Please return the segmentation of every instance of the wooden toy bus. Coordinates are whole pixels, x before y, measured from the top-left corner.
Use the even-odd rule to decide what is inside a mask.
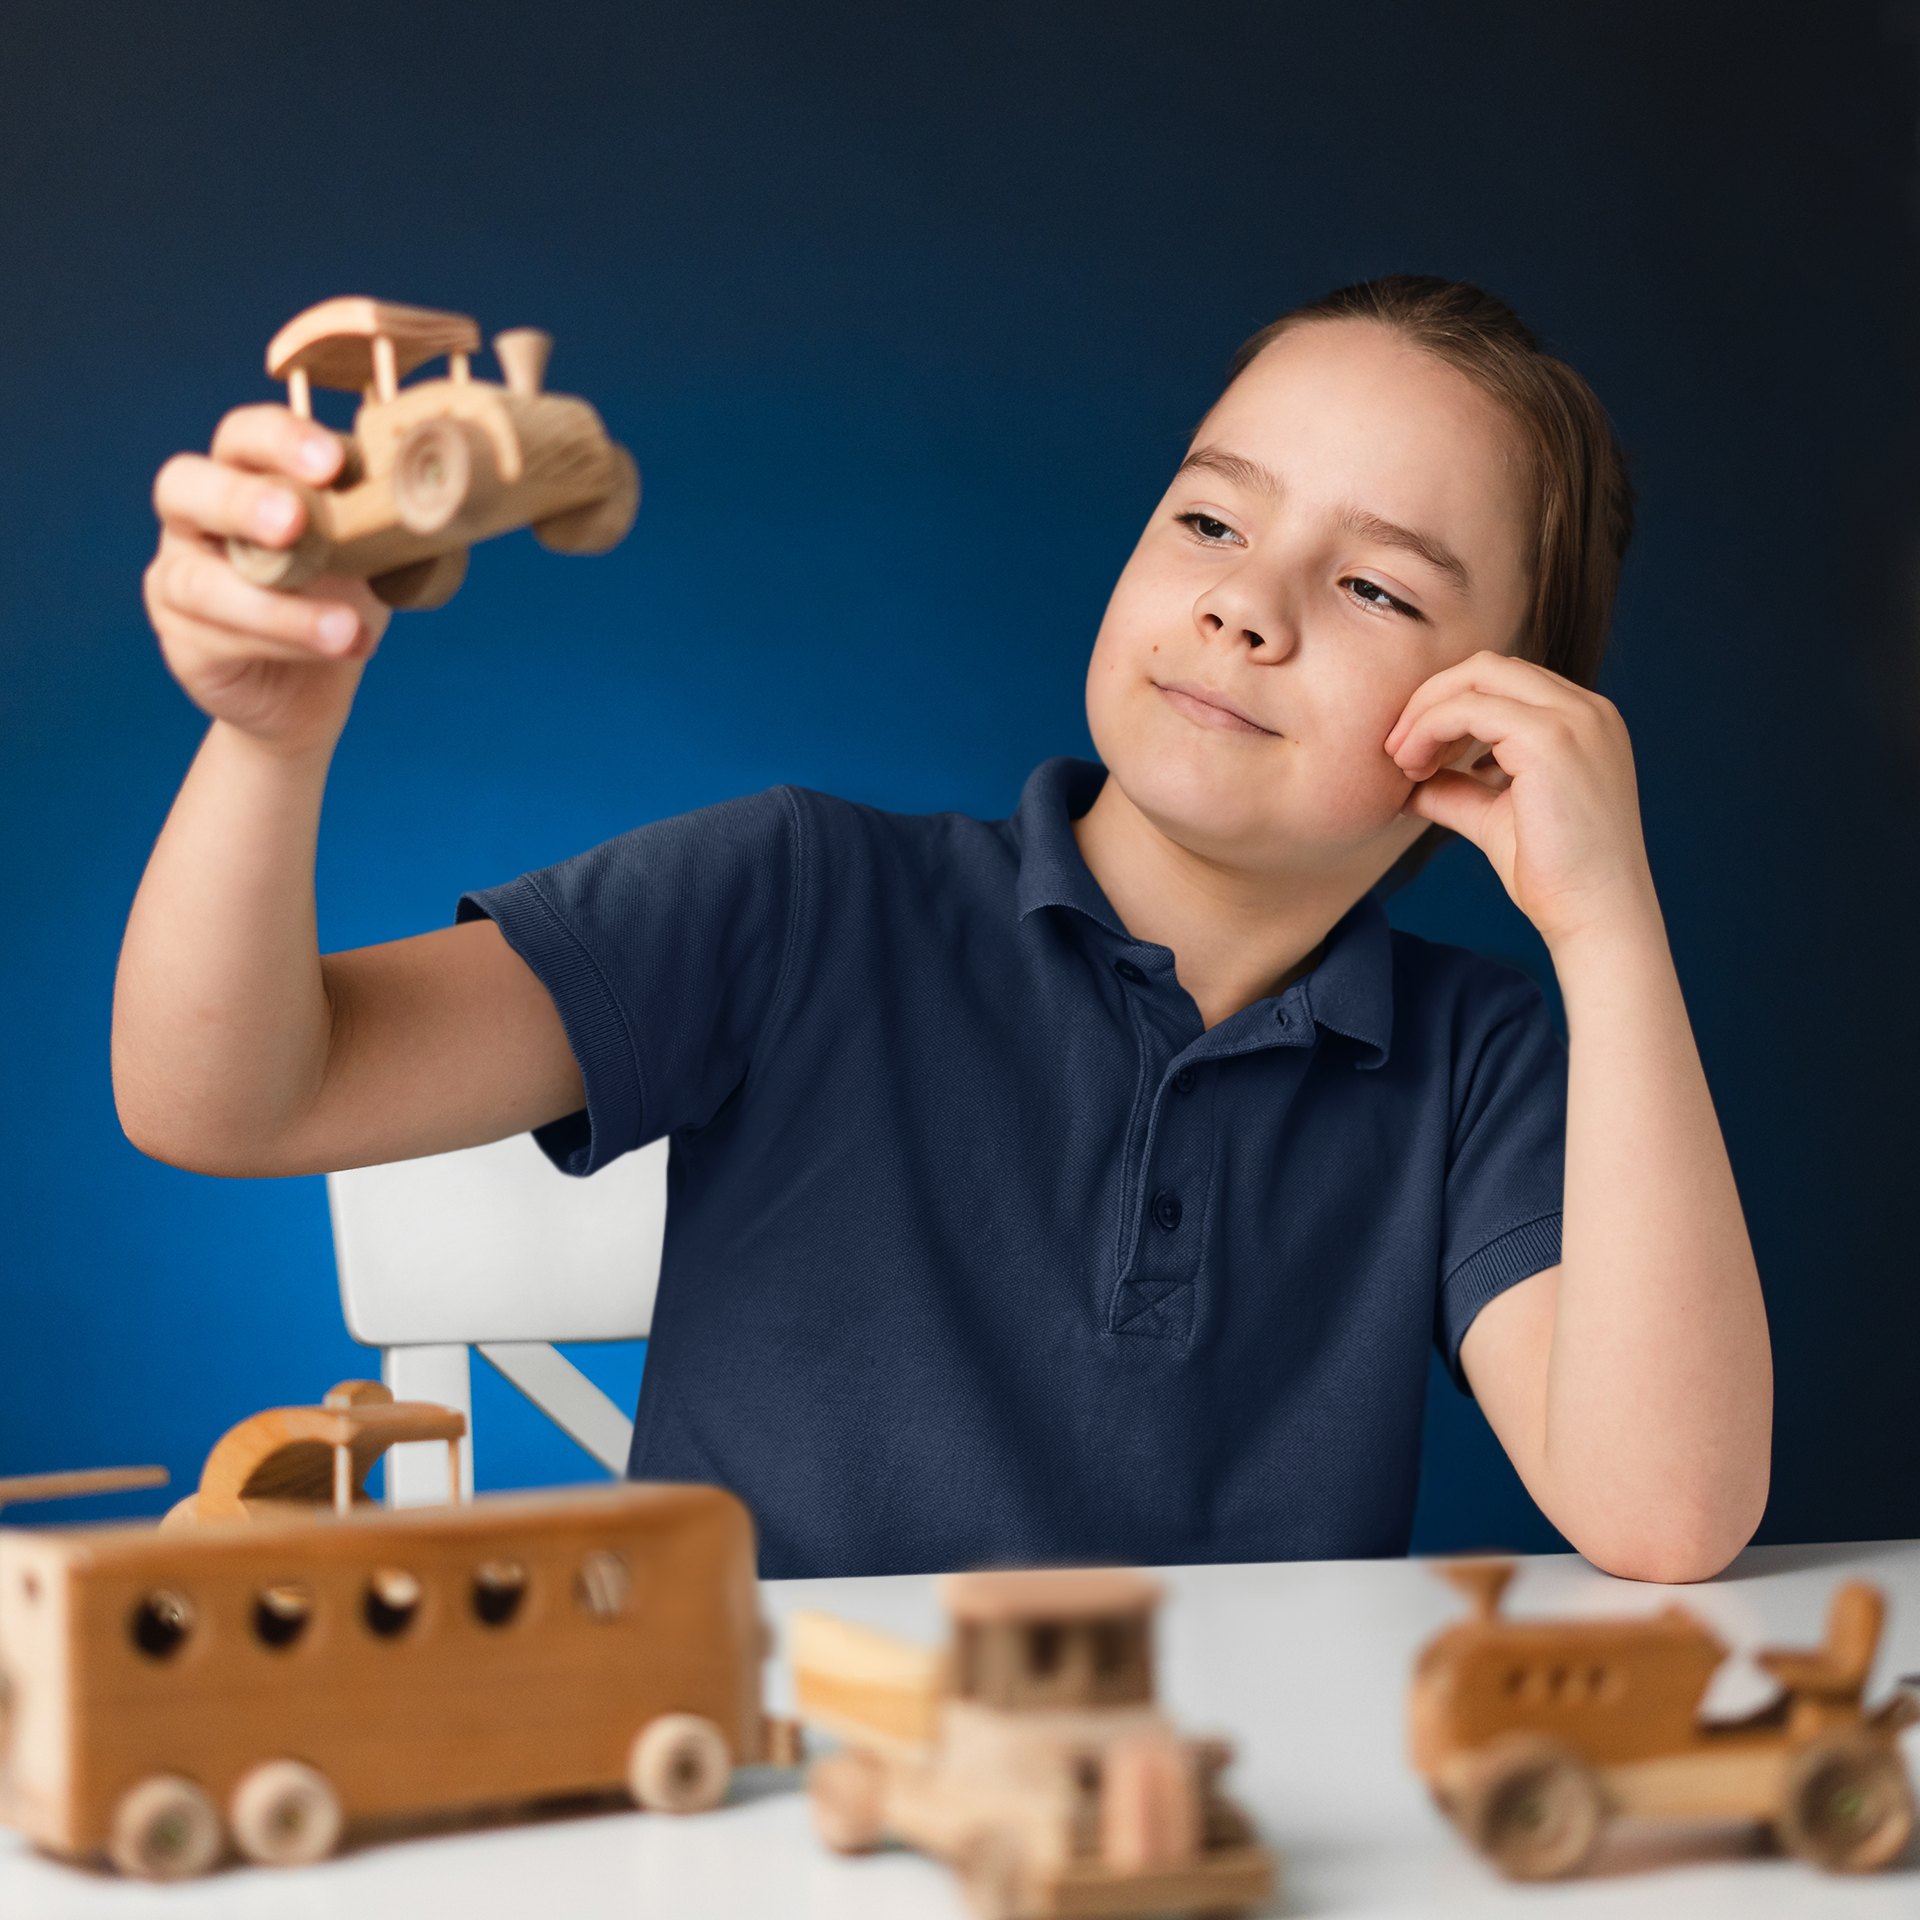
[[[286,1507],[163,1530],[137,1524],[33,1532],[0,1528],[0,1819],[63,1856],[105,1853],[126,1873],[180,1879],[213,1867],[230,1842],[248,1860],[289,1865],[325,1857],[355,1819],[506,1805],[625,1789],[641,1806],[676,1812],[711,1808],[725,1795],[733,1766],[793,1756],[761,1709],[760,1671],[769,1641],[758,1611],[753,1525],[737,1498],[702,1486],[620,1484],[399,1511]]]

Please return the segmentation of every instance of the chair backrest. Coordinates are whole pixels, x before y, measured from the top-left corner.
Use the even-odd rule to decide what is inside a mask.
[[[383,1351],[383,1377],[401,1398],[435,1400],[471,1415],[466,1350],[471,1345],[613,1471],[623,1471],[631,1421],[547,1344],[645,1338],[650,1328],[665,1226],[667,1141],[659,1141],[583,1181],[559,1173],[527,1135],[486,1146],[327,1176],[343,1314],[352,1336]],[[445,1469],[411,1462],[412,1448],[395,1448],[388,1471],[389,1498],[396,1501],[444,1497]],[[463,1472],[471,1488],[471,1451]]]

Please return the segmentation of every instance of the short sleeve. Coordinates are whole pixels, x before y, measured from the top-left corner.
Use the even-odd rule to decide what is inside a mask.
[[[1454,1077],[1455,1104],[1445,1185],[1441,1273],[1435,1324],[1435,1343],[1462,1393],[1472,1392],[1458,1360],[1461,1342],[1477,1313],[1501,1291],[1559,1262],[1564,1181],[1567,1056],[1538,987],[1510,970],[1483,962],[1489,986],[1460,1017]]]
[[[708,1122],[745,1078],[782,990],[798,880],[798,814],[788,791],[777,789],[642,827],[558,865],[461,898],[457,919],[491,918],[552,995],[586,1086],[587,1108],[536,1132],[538,1143],[563,1171],[584,1176],[665,1133]]]

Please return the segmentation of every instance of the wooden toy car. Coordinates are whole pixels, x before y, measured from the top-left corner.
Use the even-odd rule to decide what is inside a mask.
[[[968,1573],[942,1582],[955,1636],[945,1656],[815,1613],[792,1621],[790,1651],[802,1717],[847,1742],[811,1767],[808,1782],[817,1830],[835,1851],[863,1852],[891,1836],[953,1863],[974,1910],[986,1920],[1065,1915],[1215,1914],[1242,1911],[1267,1897],[1274,1864],[1243,1813],[1218,1790],[1232,1750],[1224,1740],[1183,1740],[1155,1704],[1151,1625],[1162,1590],[1138,1574],[1116,1570]]]
[[[255,584],[293,592],[328,573],[367,577],[376,595],[396,608],[426,609],[444,604],[462,584],[471,543],[530,525],[543,545],[566,554],[604,553],[624,538],[637,512],[641,483],[631,454],[610,440],[596,411],[581,399],[541,391],[551,337],[532,328],[504,332],[493,342],[505,384],[473,379],[469,357],[481,348],[478,326],[466,316],[348,296],[323,302],[288,322],[267,347],[267,372],[287,381],[292,411],[310,418],[313,385],[363,393],[339,475],[328,489],[299,488],[308,511],[303,532],[291,548],[273,548],[231,538],[227,552],[236,569]],[[449,361],[448,377],[398,386],[405,374],[443,354]]]
[[[1901,1852],[1914,1825],[1914,1801],[1896,1736],[1920,1711],[1904,1690],[1869,1714],[1862,1703],[1883,1620],[1884,1601],[1877,1588],[1851,1581],[1836,1591],[1820,1649],[1761,1651],[1756,1661],[1782,1685],[1779,1699],[1743,1719],[1716,1723],[1699,1718],[1700,1702],[1727,1649],[1697,1617],[1677,1605],[1647,1619],[1534,1620],[1501,1617],[1498,1602],[1515,1568],[1509,1563],[1476,1561],[1439,1569],[1475,1601],[1475,1616],[1438,1634],[1420,1655],[1410,1698],[1411,1757],[1448,1816],[1476,1848],[1513,1879],[1542,1879],[1574,1873],[1590,1858],[1610,1815],[1758,1820],[1769,1824],[1788,1851],[1833,1871],[1881,1868]]]
[[[347,1382],[320,1408],[278,1409],[240,1424],[212,1452],[198,1492],[164,1523],[31,1532],[0,1527],[0,1820],[64,1856],[104,1853],[127,1874],[183,1878],[213,1867],[229,1840],[249,1860],[286,1865],[324,1858],[352,1820],[500,1806],[625,1789],[642,1807],[685,1813],[717,1805],[737,1764],[797,1761],[797,1729],[761,1713],[760,1669],[769,1644],[758,1610],[752,1521],[738,1499],[714,1487],[631,1484],[484,1498],[442,1508],[383,1511],[364,1499],[365,1466],[392,1440],[459,1439],[465,1421],[448,1409],[393,1402],[383,1387]]]

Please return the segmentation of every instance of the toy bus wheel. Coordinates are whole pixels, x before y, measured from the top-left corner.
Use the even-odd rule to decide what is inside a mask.
[[[1447,1810],[1471,1844],[1510,1878],[1528,1881],[1556,1878],[1576,1872],[1591,1856],[1604,1822],[1604,1804],[1596,1774],[1574,1751],[1550,1739],[1520,1735],[1499,1740],[1463,1759],[1445,1782]]]
[[[1781,1840],[1790,1852],[1830,1871],[1868,1872],[1886,1865],[1903,1850],[1914,1828],[1915,1812],[1912,1788],[1897,1752],[1868,1741],[1838,1738],[1815,1742],[1796,1757],[1789,1768],[1778,1827]]]
[[[463,584],[468,568],[468,551],[465,547],[373,577],[368,584],[378,599],[397,610],[432,610],[446,604]]]
[[[229,1804],[230,1824],[238,1850],[249,1860],[265,1865],[286,1866],[309,1864],[329,1856],[338,1844],[344,1820],[338,1795],[322,1773],[300,1762],[283,1758],[255,1766],[239,1782]]]
[[[463,511],[479,509],[499,488],[492,446],[483,433],[462,420],[438,419],[421,422],[406,434],[395,453],[392,480],[396,515],[403,526],[416,534],[431,535],[444,531]]]
[[[850,1749],[828,1755],[814,1763],[807,1773],[807,1787],[815,1828],[824,1845],[841,1854],[856,1854],[874,1850],[883,1838],[884,1775],[878,1762],[869,1755]]]
[[[220,1819],[208,1795],[195,1782],[176,1776],[151,1776],[123,1794],[112,1812],[108,1850],[115,1867],[128,1876],[153,1880],[180,1880],[202,1875],[212,1867],[221,1853],[222,1837]]]
[[[628,1788],[637,1804],[648,1810],[680,1814],[709,1810],[722,1802],[730,1783],[731,1761],[724,1737],[716,1724],[697,1714],[666,1714],[650,1722],[636,1738],[631,1749],[627,1773]]]
[[[615,445],[616,480],[610,492],[599,501],[536,522],[532,529],[537,540],[552,551],[573,555],[595,555],[609,551],[625,537],[636,518],[641,495],[641,482],[636,463],[626,448]]]

